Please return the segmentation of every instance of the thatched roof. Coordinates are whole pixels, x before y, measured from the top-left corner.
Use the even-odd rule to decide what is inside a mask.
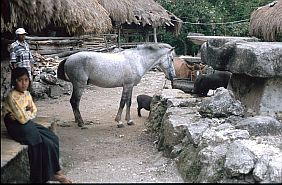
[[[250,20],[250,25],[249,29],[250,35],[261,37],[266,41],[273,41],[282,40],[282,0],[278,0],[267,5],[260,7],[256,10],[252,12]]]
[[[23,26],[29,30],[34,31],[39,31],[45,28],[51,22],[57,26],[65,27],[67,32],[74,34],[85,33],[102,33],[107,31],[112,28],[111,20],[107,11],[99,4],[97,0],[1,0],[1,32],[6,31],[12,31],[13,27],[15,28],[21,26]]]
[[[153,27],[157,27],[164,26],[173,28],[172,30],[177,34],[179,33],[182,23],[182,21],[174,15],[165,9],[159,4],[153,0],[97,0],[110,14],[111,19],[113,20],[114,24],[130,24],[134,23],[135,24],[144,26],[149,25]]]
[[[149,25],[153,27],[166,26],[171,31],[178,34],[182,24],[181,20],[171,13],[166,10],[160,5],[153,0],[1,0],[1,32],[6,31],[11,31],[15,28],[20,27],[24,27],[28,30],[35,32],[43,30],[45,28],[51,23],[59,27],[64,27],[68,33],[72,34],[91,33],[105,33],[112,29],[112,24],[135,24],[145,26]]]

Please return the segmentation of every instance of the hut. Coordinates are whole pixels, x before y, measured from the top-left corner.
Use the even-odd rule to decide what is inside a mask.
[[[30,33],[36,32],[37,33],[47,28],[52,29],[56,28],[65,30],[69,35],[77,35],[91,33],[107,33],[112,29],[112,25],[117,26],[123,25],[123,28],[143,28],[148,26],[154,28],[162,26],[166,26],[171,31],[178,35],[181,25],[181,20],[174,15],[163,8],[163,7],[153,0],[122,0],[118,1],[114,0],[20,0],[1,0],[1,33],[6,32],[4,31],[13,32],[18,27],[23,27]]]
[[[112,24],[108,12],[99,4],[97,0],[1,0],[1,48],[6,48],[1,50],[1,56],[7,57],[9,54],[7,49],[9,44],[14,40],[15,36],[14,31],[19,27],[24,27],[29,34],[29,36],[35,35],[41,37],[56,37],[79,36],[86,34],[97,34],[110,32],[112,29]]]
[[[132,37],[137,34],[144,36],[144,41],[149,41],[149,37],[154,31],[154,39],[156,42],[156,29],[160,27],[164,27],[176,35],[180,32],[182,21],[173,14],[165,9],[159,4],[153,0],[118,0],[120,1],[112,0],[97,0],[109,13],[111,18],[114,31],[120,36],[121,33],[126,41],[130,42]]]
[[[250,19],[250,24],[249,31],[250,35],[262,38],[266,41],[282,41],[282,0],[276,0],[278,1],[273,1],[273,2],[259,8],[252,12]]]
[[[152,30],[154,31],[154,39],[156,42],[156,28],[160,27],[164,27],[175,34],[180,33],[181,24],[181,20],[153,0],[122,0],[118,1],[114,0],[1,0],[1,47],[5,49],[11,40],[14,40],[14,30],[19,27],[24,27],[30,35],[34,35],[43,37],[50,36],[62,37],[63,36],[80,36],[85,34],[89,34],[93,35],[98,34],[110,34],[109,40],[113,38],[114,42],[120,41],[120,34],[122,33],[126,42],[132,42],[131,38],[142,35],[145,42],[149,42],[149,37],[153,35]],[[7,55],[7,50],[1,50],[1,55]],[[109,39],[104,37],[104,40]],[[96,41],[89,41],[92,43]]]
[[[97,0],[1,0],[1,33],[6,31],[14,33],[12,32],[18,27],[23,27],[30,33],[39,32],[47,28],[53,29],[57,28],[63,30],[70,35],[76,35],[88,33],[103,33],[108,31],[112,29],[111,18],[110,20],[109,14],[98,2]]]

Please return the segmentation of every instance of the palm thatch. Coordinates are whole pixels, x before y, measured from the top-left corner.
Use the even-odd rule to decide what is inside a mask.
[[[282,40],[282,0],[278,0],[267,5],[260,7],[256,10],[252,12],[250,20],[250,24],[249,31],[250,35],[261,37],[266,41],[275,41]]]
[[[1,32],[6,31],[11,31],[19,26],[24,27],[33,32],[41,31],[42,30],[52,23],[56,26],[66,28],[66,31],[71,34],[100,33],[105,33],[112,29],[112,24],[132,24],[155,27],[166,26],[171,31],[177,34],[180,32],[182,21],[174,15],[166,10],[160,5],[153,0],[74,0],[1,0]]]
[[[144,26],[148,25],[156,28],[161,26],[172,27],[175,34],[177,34],[180,32],[182,21],[174,15],[163,8],[163,7],[153,0],[97,0],[110,14],[110,16],[114,24],[130,24],[134,23],[135,24]]]
[[[67,32],[71,34],[92,33],[103,33],[111,29],[112,29],[112,25],[111,20],[107,11],[99,4],[97,0],[1,0],[1,10],[5,8],[7,9],[1,12],[1,32],[6,31],[12,31],[12,29],[16,27],[23,26],[29,30],[36,32],[36,31],[40,31],[45,28],[48,24],[52,23],[57,26],[61,27],[65,27]],[[7,13],[11,15],[7,17]]]

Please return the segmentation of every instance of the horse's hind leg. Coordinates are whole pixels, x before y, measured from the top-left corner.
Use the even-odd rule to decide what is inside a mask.
[[[82,94],[83,94],[84,89],[85,85],[78,83],[73,83],[73,90],[72,95],[70,101],[70,103],[72,107],[75,119],[75,122],[77,122],[79,127],[82,127],[84,124],[83,120],[80,113],[79,106]]]
[[[126,110],[126,114],[125,119],[126,120],[128,125],[133,125],[134,123],[131,119],[130,114],[130,110],[132,99],[132,95],[133,87],[131,87],[128,91],[128,96],[126,102],[126,106],[127,106]]]
[[[128,88],[130,87],[123,87],[122,96],[120,101],[120,105],[116,116],[115,119],[116,122],[117,120],[118,124],[117,126],[120,127],[124,127],[124,126],[120,120],[121,120],[121,116],[123,109],[126,103],[128,106],[128,98],[131,97],[132,93],[132,87]],[[129,116],[127,112],[126,117],[129,117],[130,119],[130,114]],[[131,103],[131,100],[130,101]]]
[[[123,123],[119,120],[121,120],[121,116],[123,109],[125,105],[125,103],[127,96],[125,92],[125,89],[123,88],[122,96],[120,102],[119,108],[117,114],[115,118],[115,121],[118,122],[118,125],[117,125],[119,128],[124,127]]]

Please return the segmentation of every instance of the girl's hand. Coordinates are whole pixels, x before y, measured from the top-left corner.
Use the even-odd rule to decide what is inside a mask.
[[[13,113],[8,113],[9,118],[13,120],[16,120],[12,114]]]

